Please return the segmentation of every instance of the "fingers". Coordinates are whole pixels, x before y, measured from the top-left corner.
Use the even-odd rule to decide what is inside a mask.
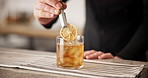
[[[98,59],[113,59],[115,57],[110,53],[105,53],[99,56],[98,55]]]
[[[35,15],[38,19],[43,18],[54,18],[54,16],[57,16],[53,14],[45,11],[39,10],[34,10],[34,17]]]
[[[67,5],[66,4],[61,1],[63,0],[37,0],[34,6],[34,15],[39,22],[45,24],[46,24],[50,22],[54,19],[60,14],[60,10],[62,9],[66,9]]]
[[[65,8],[65,3],[62,2],[62,0],[39,0],[39,2],[44,3],[58,9],[65,9],[66,7]]]
[[[93,50],[89,50],[84,52],[84,56],[87,56],[96,52],[98,51]]]
[[[35,6],[36,11],[37,10],[40,10],[51,13],[52,14],[56,14],[56,15],[60,13],[60,10],[57,9],[51,6],[44,3],[37,3]]]
[[[86,59],[97,59],[98,57],[99,56],[103,54],[103,52],[96,52],[90,55],[86,56]]]
[[[62,1],[63,7],[62,9],[66,9],[67,8],[67,4],[63,2]]]
[[[44,3],[38,2],[37,2],[34,7],[34,13],[36,17],[40,17],[49,18],[53,18],[54,15],[59,15],[60,11],[60,10],[53,7]]]
[[[114,56],[110,53],[105,53],[100,51],[90,50],[89,51],[85,51],[84,54],[84,58],[89,59],[114,59]],[[117,57],[116,56],[116,58],[117,58]],[[118,57],[118,59],[119,59],[119,58]]]
[[[103,54],[104,53],[100,51],[90,50],[91,51],[87,51],[84,53],[84,57],[87,59],[97,59],[98,57],[99,56]]]

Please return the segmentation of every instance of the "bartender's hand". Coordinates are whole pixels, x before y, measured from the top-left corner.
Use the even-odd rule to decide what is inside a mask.
[[[60,13],[60,10],[63,9],[63,10],[66,9],[67,5],[63,2],[61,1],[63,0],[37,0],[34,6],[34,15],[37,20],[43,25],[45,25],[49,23],[55,19]]]
[[[90,51],[85,51],[84,54],[84,58],[87,59],[122,59],[120,57],[116,56],[115,57],[110,53],[105,53],[100,51],[92,50],[88,50]]]

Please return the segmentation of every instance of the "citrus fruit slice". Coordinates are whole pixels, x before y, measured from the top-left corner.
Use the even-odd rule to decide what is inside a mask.
[[[61,28],[60,32],[60,36],[64,39],[70,41],[68,40],[72,40],[76,39],[77,35],[77,29],[74,25],[68,24],[67,25],[67,26]]]

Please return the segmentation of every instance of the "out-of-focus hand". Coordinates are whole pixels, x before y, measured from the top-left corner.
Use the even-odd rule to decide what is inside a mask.
[[[63,2],[61,1],[63,0],[37,0],[35,4],[34,5],[34,15],[37,20],[42,24],[45,25],[49,23],[53,20],[60,14],[60,10],[62,9],[66,9],[67,5]]]
[[[110,53],[105,53],[100,51],[90,50],[89,51],[85,51],[84,54],[84,58],[87,59],[122,59],[120,57],[116,56],[115,57]]]

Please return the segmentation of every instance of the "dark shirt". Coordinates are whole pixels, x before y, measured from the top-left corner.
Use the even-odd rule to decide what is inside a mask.
[[[124,59],[135,60],[145,61],[146,55],[146,51],[148,48],[148,0],[86,0],[86,23],[84,31],[85,43],[85,50],[92,50],[90,49],[99,50],[105,52],[109,52],[113,54],[114,56],[118,56]],[[65,1],[67,0],[62,0]]]

